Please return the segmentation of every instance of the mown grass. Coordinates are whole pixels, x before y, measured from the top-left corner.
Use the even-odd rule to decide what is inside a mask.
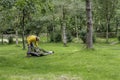
[[[64,46],[60,43],[41,43],[40,46],[41,47],[47,50],[51,50],[55,51],[55,54],[41,57],[29,57],[31,58],[26,57],[26,50],[22,50],[22,45],[21,47],[17,47],[14,45],[0,45],[0,80],[120,80],[120,44],[113,45],[105,44],[96,44],[94,45],[95,49],[93,50],[87,50],[85,49],[85,45],[78,43],[80,44],[74,43],[70,43],[69,42],[68,47],[62,47]]]

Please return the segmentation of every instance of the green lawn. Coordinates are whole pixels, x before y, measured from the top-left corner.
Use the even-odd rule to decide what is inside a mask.
[[[26,50],[22,50],[22,45],[21,47],[17,47],[14,45],[0,45],[0,80],[120,80],[120,44],[113,45],[105,44],[96,44],[94,45],[95,49],[93,50],[88,50],[84,49],[85,47],[85,45],[81,44],[70,43],[69,42],[68,47],[62,47],[64,46],[60,43],[40,43],[41,47],[47,50],[54,50],[55,52],[55,54],[42,57],[32,57],[28,58],[24,56],[26,56]]]

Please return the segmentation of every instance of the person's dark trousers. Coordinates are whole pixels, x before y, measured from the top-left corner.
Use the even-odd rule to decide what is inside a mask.
[[[34,47],[33,43],[29,43],[31,44],[29,45],[28,46],[27,56],[31,56],[31,52],[34,52]]]

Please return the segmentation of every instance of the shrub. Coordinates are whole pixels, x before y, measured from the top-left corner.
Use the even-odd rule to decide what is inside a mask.
[[[117,37],[119,42],[120,42],[120,35]]]
[[[97,42],[96,41],[96,37],[97,36],[93,35],[93,43]]]
[[[67,35],[67,42],[72,42],[72,36],[70,32],[68,32]]]
[[[80,30],[80,37],[84,44],[85,42],[86,44],[86,34],[87,32],[82,30],[81,32]]]
[[[86,44],[86,36],[87,32],[83,30],[81,31],[80,32],[80,37],[84,44],[85,42]],[[96,41],[96,38],[94,34],[93,36],[93,43],[97,42]]]
[[[50,42],[61,42],[62,40],[61,32],[58,31],[58,32],[51,33],[50,40]],[[67,37],[67,42],[72,42],[72,37],[71,33],[68,32],[66,35]]]
[[[9,44],[12,44],[13,42],[13,37],[11,36],[8,38]]]
[[[55,42],[60,42],[61,40],[61,34],[59,33],[55,33],[55,38],[54,36]]]
[[[53,32],[55,33],[51,33],[50,40],[50,42],[60,42],[61,40],[61,34],[58,32]]]

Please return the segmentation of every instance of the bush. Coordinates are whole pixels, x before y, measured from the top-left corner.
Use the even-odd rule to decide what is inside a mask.
[[[50,40],[50,42],[60,42],[62,38],[61,39],[61,34],[58,32],[53,32],[55,33],[51,33]]]
[[[51,32],[50,37],[50,42],[61,42],[62,40],[61,32],[59,31],[57,32],[53,32],[55,33]],[[67,42],[72,42],[72,36],[70,32],[69,32],[67,33],[66,34],[67,38]]]
[[[119,42],[120,42],[120,35],[117,37]]]
[[[80,37],[84,44],[85,42],[86,44],[86,34],[87,32],[82,30],[80,33]]]
[[[96,32],[96,35],[97,37],[106,38],[106,32]],[[116,33],[114,32],[109,32],[108,35],[109,38],[113,38],[116,37]]]
[[[8,38],[9,44],[12,44],[13,42],[13,37],[11,36]]]
[[[67,42],[72,42],[72,36],[70,32],[68,32],[67,35]]]
[[[86,44],[86,36],[87,32],[83,30],[80,32],[80,37],[84,44],[85,42]],[[97,42],[96,41],[96,38],[94,34],[93,36],[93,43]]]
[[[55,37],[53,38],[55,38],[55,42],[60,42],[62,38],[61,39],[61,34],[59,33],[55,33]]]
[[[97,42],[96,41],[96,37],[97,36],[93,35],[93,43]]]
[[[50,42],[61,42],[62,41],[61,32],[56,32],[53,34],[52,32],[50,38]],[[69,33],[65,34],[67,35],[67,42],[72,42],[72,35]]]

